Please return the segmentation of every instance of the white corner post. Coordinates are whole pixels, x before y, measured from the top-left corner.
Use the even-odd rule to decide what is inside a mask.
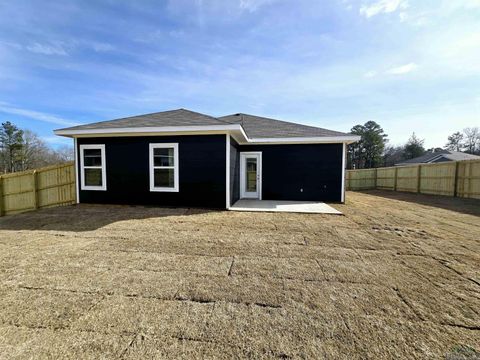
[[[76,198],[76,202],[77,204],[80,203],[79,194],[79,186],[78,167],[78,154],[77,143],[77,139],[78,138],[74,137],[74,174],[75,178]]]
[[[226,209],[228,210],[230,207],[230,136],[227,132],[226,137]]]
[[[346,167],[346,142],[342,143],[342,176],[341,195],[341,202],[344,203],[345,201],[345,185]]]

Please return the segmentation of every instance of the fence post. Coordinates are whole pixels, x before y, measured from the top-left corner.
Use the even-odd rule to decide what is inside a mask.
[[[394,174],[394,182],[393,191],[396,191],[397,189],[397,179],[398,171],[398,167],[395,167]]]
[[[377,187],[377,182],[378,172],[377,168],[375,168],[374,175],[374,188],[376,191]]]
[[[3,216],[4,214],[3,194],[3,179],[0,175],[0,216]]]
[[[459,169],[459,163],[457,160],[455,163],[454,180],[453,198],[458,196],[457,189],[458,185]]]
[[[32,174],[33,191],[34,203],[34,209],[38,209],[38,197],[37,186],[38,188],[37,179],[37,172],[35,169]]]
[[[417,189],[417,193],[420,193],[421,187],[421,165],[418,165],[417,174],[417,187],[416,185]]]
[[[469,168],[468,175],[468,192],[466,196],[467,197],[471,197],[473,192],[472,189],[473,176],[472,173],[472,161],[471,163],[470,161],[465,164],[466,166],[468,163],[468,170]]]

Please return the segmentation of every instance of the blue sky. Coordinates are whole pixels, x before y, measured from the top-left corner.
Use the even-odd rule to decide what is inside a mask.
[[[0,122],[8,120],[35,131],[53,146],[71,142],[53,135],[52,130],[66,126],[182,107],[213,115],[243,112],[300,122],[346,132],[355,124],[375,120],[383,126],[393,145],[405,142],[413,131],[426,141],[426,146],[443,146],[448,135],[469,126],[480,126],[480,0],[331,0],[182,0],[160,1],[48,1],[0,0]]]

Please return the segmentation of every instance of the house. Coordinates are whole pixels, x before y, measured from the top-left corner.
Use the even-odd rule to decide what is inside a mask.
[[[470,154],[461,152],[446,150],[439,150],[441,151],[429,152],[425,153],[424,155],[395,164],[395,166],[401,166],[421,164],[434,163],[453,161],[472,160],[479,160],[480,156]]]
[[[183,109],[173,110],[88,124],[56,130],[54,134],[73,138],[75,146],[75,164],[77,172],[77,200],[82,203],[137,204],[150,204],[172,206],[191,206],[227,209],[239,199],[315,201],[344,202],[346,145],[360,139],[355,135],[304,125],[245,114],[234,114],[218,118]]]

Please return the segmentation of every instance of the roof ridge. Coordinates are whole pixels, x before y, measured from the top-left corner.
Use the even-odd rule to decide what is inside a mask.
[[[131,119],[151,116],[160,114],[171,113],[182,111],[187,112],[198,115],[218,121],[223,123],[227,123],[227,122],[207,114],[202,113],[183,108],[176,108],[178,109],[167,110],[148,113],[137,115],[126,116],[124,117],[98,121],[92,123],[82,124],[77,125],[69,128],[75,128],[83,126],[102,124],[107,123],[114,122]]]
[[[316,129],[348,135],[348,133],[328,129],[321,127],[310,125],[308,125],[296,122],[281,120],[278,119],[255,115],[243,113],[234,113],[236,114],[232,114],[223,116],[224,117],[236,116],[240,116],[241,120],[241,124],[243,125],[244,120],[244,116],[246,116],[254,118],[258,118],[270,121],[273,121],[281,123],[288,124],[295,126],[299,126],[298,125],[311,128]]]
[[[227,124],[231,124],[227,122],[216,117],[206,114],[195,111],[193,111],[188,109],[182,108],[180,108],[172,111],[181,110],[186,111],[192,113],[197,114],[208,117],[212,119],[214,119],[222,122]],[[154,112],[153,114],[155,114]]]

